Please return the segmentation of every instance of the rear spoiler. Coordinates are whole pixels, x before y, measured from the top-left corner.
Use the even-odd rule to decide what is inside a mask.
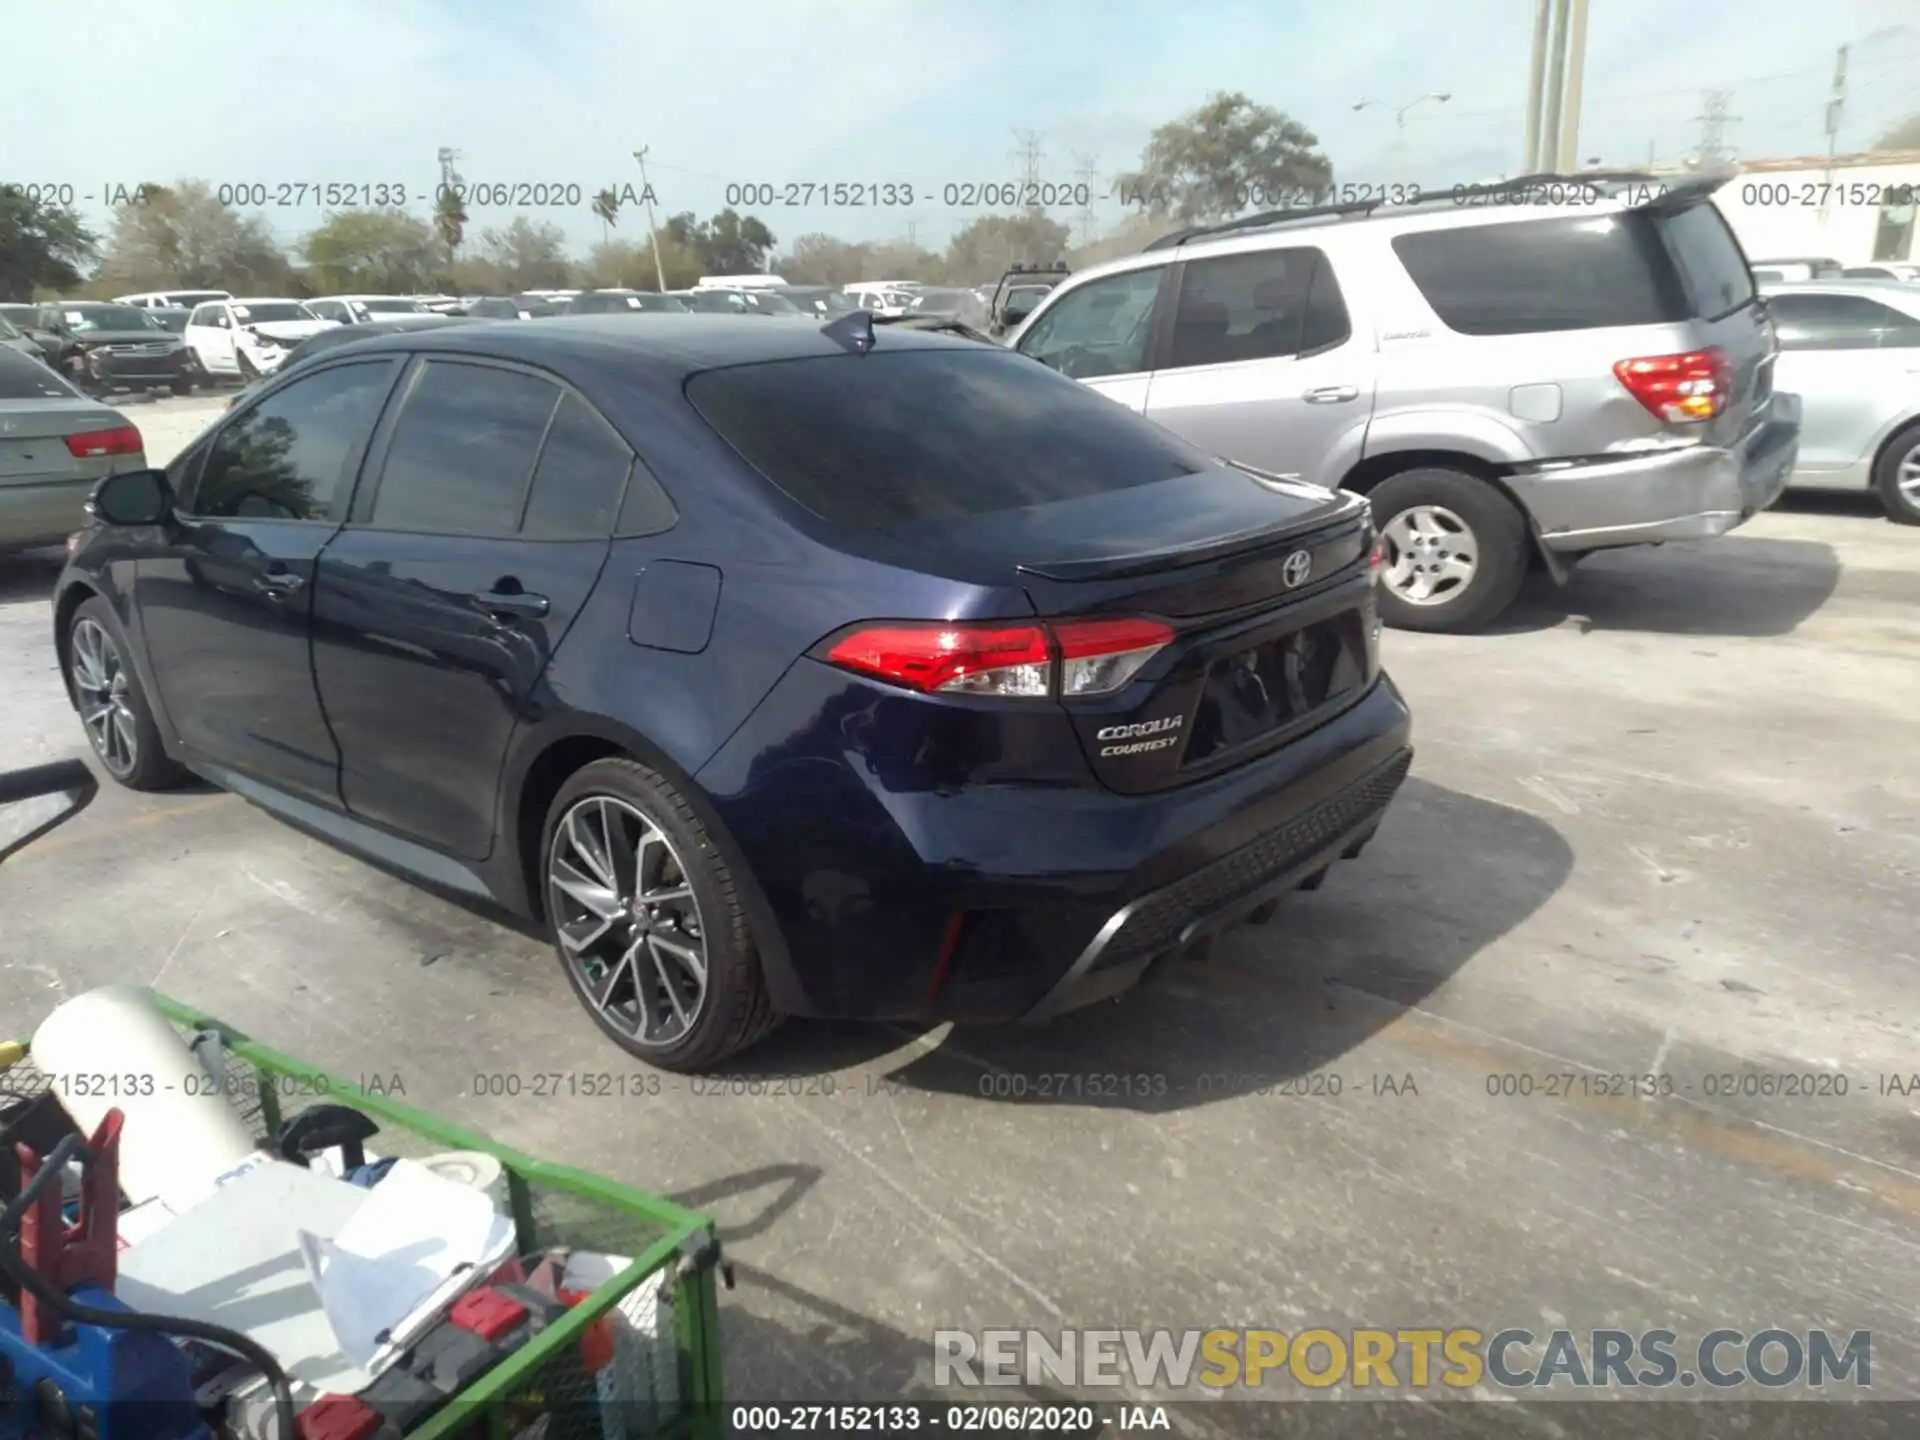
[[[1343,491],[1338,493],[1343,503],[1336,511],[1251,528],[1186,544],[1131,554],[1080,560],[1020,563],[1016,570],[1039,578],[1068,582],[1120,578],[1160,570],[1197,564],[1345,528],[1368,513],[1368,503],[1361,497]]]

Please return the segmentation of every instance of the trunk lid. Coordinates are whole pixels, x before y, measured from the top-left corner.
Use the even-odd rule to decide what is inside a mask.
[[[121,416],[91,400],[78,397],[67,399],[0,400],[0,482],[42,483],[51,479],[88,474],[88,463],[72,455],[65,443],[66,435],[118,428],[127,424]]]
[[[937,530],[939,552],[983,576],[996,559],[1008,583],[1022,587],[1038,616],[1049,619],[1125,617],[1163,621],[1174,635],[1129,684],[1112,695],[1062,699],[1089,764],[1101,783],[1123,793],[1145,793],[1183,784],[1240,764],[1323,722],[1361,694],[1378,670],[1368,558],[1373,539],[1366,502],[1352,495],[1222,464],[1199,473],[1109,494],[949,522]]]
[[[1695,349],[1719,348],[1727,357],[1732,387],[1719,413],[1702,428],[1705,444],[1734,447],[1757,425],[1764,422],[1771,401],[1776,344],[1771,324],[1756,291],[1744,251],[1717,207],[1703,194],[1684,190],[1644,207],[1644,215],[1657,232],[1677,274],[1689,316],[1690,344]]]

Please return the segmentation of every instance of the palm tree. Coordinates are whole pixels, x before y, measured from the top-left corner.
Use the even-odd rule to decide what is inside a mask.
[[[616,218],[622,202],[620,197],[610,186],[596,194],[592,202],[592,211],[603,222],[603,242],[610,240],[610,229],[617,223]]]

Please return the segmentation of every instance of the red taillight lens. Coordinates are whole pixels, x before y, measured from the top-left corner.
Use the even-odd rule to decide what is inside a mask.
[[[926,693],[951,693],[1031,698],[1101,695],[1122,688],[1157,651],[1175,637],[1171,628],[1154,621],[1125,619],[1068,621],[1015,626],[956,623],[875,626],[859,630],[835,642],[825,656],[830,663]],[[1060,687],[1055,690],[1054,662],[1060,663]]]
[[[1387,544],[1384,534],[1377,534],[1368,558],[1368,571],[1370,580],[1377,585],[1380,581],[1387,562]]]
[[[142,436],[136,427],[126,426],[109,429],[68,435],[64,441],[70,453],[77,458],[88,458],[111,455],[138,454],[143,450]]]
[[[1614,366],[1614,373],[1622,385],[1651,413],[1667,422],[1684,423],[1709,420],[1720,414],[1730,397],[1733,385],[1733,370],[1725,350],[1715,347],[1699,351],[1623,360]]]

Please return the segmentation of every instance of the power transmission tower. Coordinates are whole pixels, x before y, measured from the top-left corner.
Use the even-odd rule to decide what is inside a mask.
[[[437,154],[442,186],[450,186],[457,183],[455,165],[461,153],[449,147],[439,147]]]
[[[1097,156],[1076,153],[1074,157],[1076,182],[1086,187],[1084,200],[1079,210],[1079,222],[1082,245],[1092,242],[1095,222],[1092,201],[1094,184],[1099,174]]]
[[[917,220],[909,216],[906,223],[907,229],[907,243],[910,248],[917,247]]]
[[[1021,143],[1012,156],[1020,167],[1020,191],[1015,198],[1016,206],[1036,189],[1040,182],[1040,167],[1043,154],[1041,132],[1028,130],[1015,130],[1013,135]]]
[[[1722,89],[1703,91],[1703,111],[1691,121],[1700,127],[1700,138],[1693,157],[1696,168],[1708,168],[1730,162],[1733,158],[1733,152],[1726,142],[1726,127],[1739,122],[1740,117],[1727,113],[1733,92]]]

